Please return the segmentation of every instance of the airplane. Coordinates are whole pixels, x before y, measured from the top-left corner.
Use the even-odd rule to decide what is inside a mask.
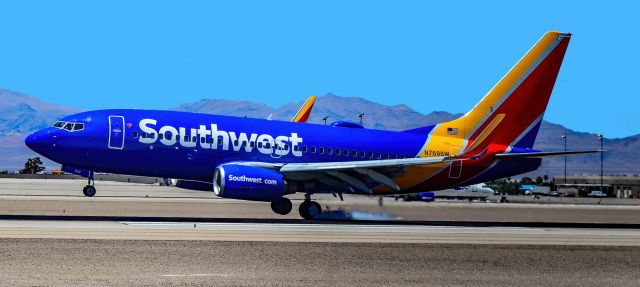
[[[358,123],[339,121],[328,125],[159,110],[115,109],[88,111],[64,117],[49,127],[30,134],[25,140],[26,145],[36,152],[62,165],[63,170],[89,178],[82,192],[88,197],[96,194],[93,178],[94,172],[101,172],[178,179],[192,182],[194,189],[208,190],[223,198],[269,202],[273,212],[284,216],[294,208],[288,194],[303,193],[305,198],[297,210],[303,219],[311,219],[322,212],[321,206],[311,198],[314,193],[329,193],[342,199],[343,194],[389,195],[433,191],[470,185],[537,170],[543,157],[602,152],[597,150],[548,152],[533,149],[533,145],[572,34],[552,31],[546,33],[488,93],[467,113],[452,121],[401,131],[367,129]]]

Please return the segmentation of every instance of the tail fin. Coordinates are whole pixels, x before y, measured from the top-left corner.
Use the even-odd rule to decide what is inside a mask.
[[[301,107],[291,121],[294,122],[299,122],[303,123],[307,121],[311,113],[314,104],[317,97],[315,96],[310,96],[306,101]]]
[[[454,137],[464,141],[461,151],[468,152],[481,152],[489,143],[526,148],[532,147],[553,88],[566,50],[571,36],[569,33],[547,32],[535,45],[470,111],[458,119],[440,124],[432,131],[431,135],[438,136]]]

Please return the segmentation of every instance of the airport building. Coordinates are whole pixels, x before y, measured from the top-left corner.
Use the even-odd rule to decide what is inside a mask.
[[[565,181],[564,175],[554,176],[554,181],[558,191],[562,194],[574,193],[578,196],[587,196],[594,191],[603,191],[608,197],[625,198],[640,198],[640,176],[603,176],[601,186],[601,178],[599,175],[585,176],[567,176]]]

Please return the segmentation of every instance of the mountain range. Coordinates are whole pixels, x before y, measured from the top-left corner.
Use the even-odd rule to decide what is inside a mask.
[[[24,137],[30,132],[45,127],[64,115],[80,111],[76,108],[66,107],[42,101],[34,97],[0,88],[0,146],[0,169],[14,170],[22,166],[26,158],[36,156],[23,143]],[[455,119],[460,115],[442,111],[435,111],[428,114],[422,114],[405,105],[388,106],[370,101],[362,98],[337,96],[330,93],[317,98],[309,123],[323,124],[323,118],[328,116],[328,122],[340,120],[359,121],[358,115],[364,112],[363,125],[368,128],[392,130],[403,130]],[[285,104],[277,108],[255,102],[215,99],[204,99],[193,103],[184,103],[170,110],[261,118],[270,118],[276,120],[290,120],[304,101]],[[611,139],[604,138],[605,154],[605,165],[604,169],[606,174],[640,174],[640,134],[630,137]],[[562,135],[566,135],[568,149],[598,149],[600,144],[597,135],[593,133],[573,131],[558,124],[543,121],[534,148],[547,151],[560,151],[564,149]],[[568,174],[598,174],[600,170],[600,155],[587,155],[583,156],[568,157],[567,166]],[[535,176],[547,174],[551,176],[563,174],[564,166],[563,157],[545,159],[540,169],[526,175]],[[58,168],[57,164],[46,161],[47,168]]]

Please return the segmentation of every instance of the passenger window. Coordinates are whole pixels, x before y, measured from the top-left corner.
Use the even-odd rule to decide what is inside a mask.
[[[294,145],[293,148],[294,151],[299,151],[299,146],[298,145]]]
[[[138,133],[139,132],[135,131],[134,130],[133,135],[134,138],[138,138]]]
[[[324,154],[324,148],[323,147],[319,147],[319,154]]]
[[[149,138],[154,139],[155,139],[155,134],[149,134]]]
[[[165,134],[165,138],[168,140],[172,140],[173,136],[173,134],[169,133],[167,134]]]
[[[351,155],[353,157],[357,157],[357,151],[356,150],[352,150]]]
[[[164,134],[159,134],[158,138],[161,140],[164,138]]]
[[[141,135],[142,138],[147,138],[147,133],[144,133],[144,131]]]
[[[197,137],[195,136],[193,136],[192,139],[193,142],[197,142]]]
[[[187,142],[189,142],[190,138],[188,135],[185,135],[184,137],[184,141]]]
[[[363,158],[365,157],[365,152],[364,151],[360,151],[360,157]]]
[[[341,155],[341,149],[336,149],[336,155],[339,156]]]
[[[390,159],[390,155],[389,154],[385,154],[384,158],[385,156],[385,159]]]
[[[343,151],[344,156],[349,156],[349,150],[345,149]]]
[[[265,143],[264,147],[267,148],[271,148],[271,144],[268,142],[266,143]]]
[[[312,154],[313,153],[316,153],[316,147],[314,146],[312,146],[310,150]]]
[[[369,152],[368,155],[369,158],[372,159],[373,159],[373,152]]]
[[[206,138],[205,137],[201,137],[200,139],[200,143],[205,143]]]
[[[333,153],[333,149],[331,148],[327,148],[327,153],[328,155],[332,155]]]
[[[213,138],[208,138],[207,141],[209,144],[213,144]]]
[[[302,152],[306,153],[307,151],[307,147],[305,144],[302,148]]]
[[[251,148],[255,147],[255,142],[251,142],[249,143],[250,147],[253,147]]]
[[[378,158],[376,159],[381,159],[382,157],[381,153],[377,153],[376,157]]]
[[[283,150],[287,151],[289,148],[290,147],[286,144],[283,145]]]
[[[262,148],[262,142],[258,142],[257,146],[258,144],[258,148]]]
[[[234,140],[233,144],[235,145],[233,146],[238,146],[238,142],[239,144],[238,140]]]

